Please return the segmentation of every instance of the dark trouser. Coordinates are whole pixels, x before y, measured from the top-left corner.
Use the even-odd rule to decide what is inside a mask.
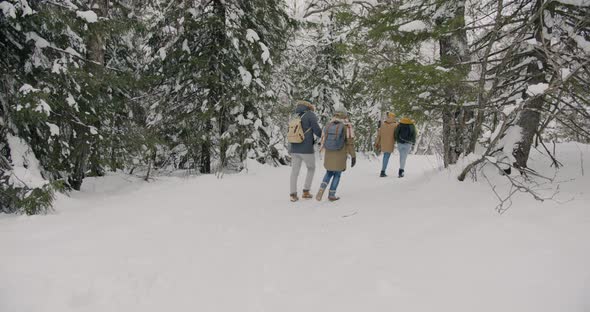
[[[342,171],[327,171],[325,175],[322,183],[321,186],[322,189],[325,189],[330,182],[331,179],[332,181],[329,190],[329,196],[334,197],[339,183]]]
[[[387,169],[388,163],[391,155],[392,154],[388,152],[384,152],[383,155],[382,171],[385,172]]]

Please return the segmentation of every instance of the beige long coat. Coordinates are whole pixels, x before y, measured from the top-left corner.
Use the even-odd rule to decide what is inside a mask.
[[[382,152],[387,153],[393,153],[395,146],[395,141],[394,132],[397,125],[394,118],[391,117],[382,123],[380,128],[379,128],[376,140],[376,148]]]
[[[347,166],[347,159],[349,154],[352,157],[356,157],[354,145],[354,137],[345,136],[345,144],[342,149],[337,151],[333,151],[325,150],[324,161],[324,166],[326,170],[331,171],[342,171],[346,170]],[[347,126],[351,127],[350,125]]]

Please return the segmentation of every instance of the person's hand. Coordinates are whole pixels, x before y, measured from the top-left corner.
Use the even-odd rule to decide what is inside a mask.
[[[351,162],[351,168],[355,166],[356,162],[356,157],[352,157]]]
[[[376,150],[379,150],[380,149],[380,145],[377,143],[376,142],[374,146]]]

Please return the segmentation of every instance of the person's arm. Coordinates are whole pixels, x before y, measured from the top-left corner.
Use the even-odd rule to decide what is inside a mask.
[[[399,128],[399,124],[397,125],[396,126],[394,130],[394,142],[399,142],[398,138]]]
[[[346,138],[346,148],[347,154],[351,156],[351,168],[355,166],[356,162],[356,155],[354,143],[354,139],[352,138]]]
[[[395,136],[395,132],[397,129],[398,123],[394,123],[393,132],[393,138],[392,136],[393,143],[392,141],[393,145],[394,150],[395,148],[396,139]]]
[[[312,112],[309,115],[310,127],[315,136],[319,138],[322,137],[322,130],[318,123],[318,120],[316,115]]]
[[[417,136],[417,129],[415,125],[413,123],[411,128],[412,130],[412,143],[415,144]]]
[[[375,142],[375,148],[378,149],[379,149],[381,144],[380,145],[381,139],[381,129],[378,129],[377,134],[377,136]]]
[[[354,142],[354,138],[346,138],[345,145],[346,143],[346,148],[348,155],[349,155],[354,158],[356,157],[355,146]]]

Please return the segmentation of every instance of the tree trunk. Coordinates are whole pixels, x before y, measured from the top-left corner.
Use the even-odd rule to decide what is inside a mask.
[[[72,139],[73,142],[78,142],[78,145],[73,154],[73,171],[71,175],[68,180],[68,182],[73,189],[79,191],[86,173],[89,157],[89,152],[90,146],[86,142],[88,138],[84,135]]]
[[[518,168],[526,168],[532,144],[538,127],[541,120],[541,115],[540,110],[544,103],[544,97],[538,97],[525,106],[519,116],[517,124],[521,129],[521,140],[517,142],[513,152],[516,161],[515,166]],[[537,63],[529,67],[531,73],[538,70]],[[531,70],[531,67],[536,67],[536,70]]]
[[[444,37],[439,40],[441,61],[444,66],[459,72],[456,81],[452,81],[447,85],[445,90],[447,106],[443,112],[443,142],[444,148],[443,157],[445,167],[456,163],[460,156],[463,155],[468,148],[468,128],[469,122],[473,117],[473,111],[462,106],[462,97],[467,89],[462,81],[469,74],[470,66],[458,65],[468,59],[467,50],[467,36],[465,28],[465,0],[453,0],[450,6],[452,11],[452,16],[439,21],[438,19],[437,24],[447,26],[455,31],[448,36]]]
[[[101,66],[105,63],[104,39],[100,31],[91,25],[90,30],[92,31],[91,38],[88,45],[88,59]],[[108,12],[108,0],[90,0],[90,6],[99,18],[102,17],[107,16]]]
[[[211,172],[211,145],[210,140],[204,140],[206,141],[201,144],[200,163],[200,173],[205,174],[210,174]]]
[[[7,140],[8,129],[9,129],[8,125],[10,121],[8,114],[8,104],[5,96],[8,92],[4,85],[5,81],[4,77],[0,77],[0,178],[4,177],[5,171],[11,170],[12,166],[9,160],[10,156],[10,147]]]
[[[224,92],[224,73],[223,69],[224,57],[224,50],[226,38],[225,29],[226,12],[224,4],[222,0],[213,0],[213,10],[215,17],[215,22],[213,23],[212,32],[214,54],[211,58],[209,67],[213,85],[211,86],[209,96],[209,101],[213,106],[221,104],[217,119],[218,121],[218,134],[220,138],[219,153],[220,164],[218,169],[220,173],[227,166],[227,152],[229,145],[229,140],[223,137],[229,128],[230,120],[229,112],[227,105],[230,103],[222,103]]]
[[[523,108],[519,115],[516,125],[521,128],[521,139],[516,144],[513,151],[513,155],[516,161],[514,165],[518,168],[526,168],[532,144],[541,122],[541,109],[544,103],[544,97],[540,96],[533,100],[528,102]],[[535,49],[532,53],[536,60],[529,63],[527,70],[528,75],[531,77],[528,82],[529,86],[547,82],[543,71],[547,68],[547,61],[545,55],[539,49]],[[544,14],[538,14],[539,18],[535,22],[535,37],[538,42],[543,42],[543,20]],[[543,1],[537,0],[533,14],[542,9]],[[524,98],[529,96],[525,93]],[[549,34],[552,30],[548,28]]]
[[[75,190],[80,190],[82,183],[87,171],[92,150],[91,146],[93,138],[87,134],[89,129],[80,129],[76,132],[78,136],[72,138],[77,150],[74,157],[74,166],[72,175],[69,179],[70,186]],[[88,44],[87,57],[92,63],[87,63],[87,70],[95,74],[104,64],[105,55],[104,48],[104,41],[99,29],[96,29],[95,25],[90,25],[91,37]],[[90,1],[89,5],[98,16],[102,17],[106,15],[108,10],[108,0],[98,0],[94,1]],[[93,171],[100,172],[98,168],[92,167]]]

